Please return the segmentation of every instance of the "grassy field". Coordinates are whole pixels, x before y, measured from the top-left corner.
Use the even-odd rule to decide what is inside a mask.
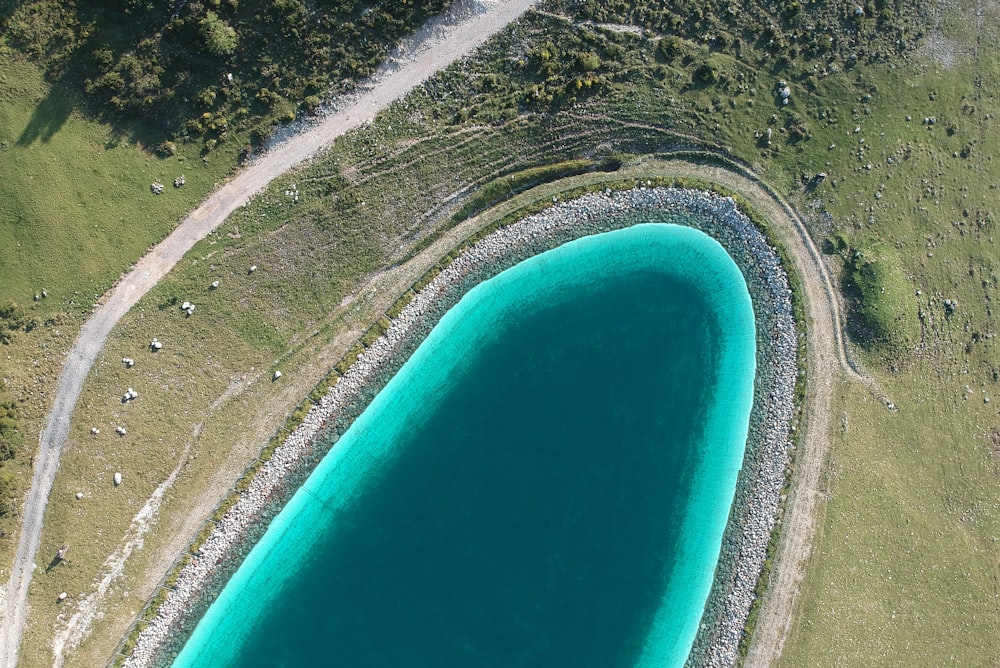
[[[109,128],[80,116],[66,92],[49,87],[37,67],[0,43],[0,224],[0,306],[13,308],[24,325],[12,332],[0,321],[0,333],[11,335],[11,342],[0,346],[0,390],[6,389],[19,405],[24,444],[15,460],[4,463],[1,475],[10,481],[16,499],[22,497],[29,479],[30,458],[56,385],[64,355],[93,303],[154,243],[164,237],[193,206],[235,167],[235,150],[221,149],[205,162],[196,151],[184,146],[171,158],[158,157],[141,146],[131,145]],[[0,516],[0,563],[7,563],[16,545],[16,512]],[[156,180],[168,186],[163,195],[154,196],[149,187]],[[187,184],[177,189],[170,184],[182,174]]]
[[[206,165],[194,149],[170,158],[153,157],[147,147],[131,146],[107,128],[89,121],[74,113],[72,100],[47,85],[36,67],[9,50],[0,52],[5,69],[0,78],[0,170],[5,175],[0,184],[0,269],[5,280],[0,284],[0,302],[14,301],[23,307],[33,307],[33,297],[45,288],[50,296],[36,308],[39,314],[84,310],[152,244],[167,234],[185,212],[200,200],[233,166],[235,153],[220,152]],[[163,195],[154,196],[149,187],[155,180],[168,185]],[[183,173],[187,184],[177,189],[170,184]]]
[[[1000,279],[1000,238],[995,221],[998,207],[995,118],[997,111],[998,53],[984,47],[977,60],[970,49],[954,63],[926,62],[872,78],[880,92],[869,117],[859,119],[867,135],[879,138],[853,170],[836,167],[839,183],[818,189],[834,219],[834,230],[850,240],[841,253],[846,261],[877,244],[892,251],[884,261],[906,282],[905,292],[886,287],[886,306],[905,317],[905,344],[891,352],[879,347],[864,357],[900,410],[889,414],[857,387],[844,387],[838,409],[843,414],[826,481],[827,500],[801,600],[781,665],[943,665],[992,666],[1000,662],[1000,588],[1000,503],[995,492],[1000,469],[1000,432],[996,298]],[[952,48],[971,47],[962,28],[955,26]],[[982,44],[995,43],[995,34],[987,33]],[[935,125],[924,124],[924,117],[936,117]],[[997,26],[995,15],[985,25]],[[958,302],[953,310],[944,300]]]
[[[829,466],[819,532],[781,665],[995,665],[999,660],[1000,507],[995,491],[1000,468],[1000,384],[994,303],[998,290],[996,124],[1000,70],[990,7],[949,9],[906,58],[795,78],[774,65],[679,39],[680,55],[665,63],[659,40],[614,27],[576,27],[558,17],[536,16],[492,45],[479,59],[445,73],[365,129],[338,142],[321,161],[281,180],[204,241],[122,321],[88,379],[46,517],[40,566],[65,542],[72,545],[68,561],[36,577],[31,594],[33,620],[24,647],[24,666],[51,664],[51,637],[67,611],[54,600],[64,590],[76,605],[106,570],[105,558],[137,535],[131,519],[175,469],[157,521],[110,590],[108,608],[70,664],[101,665],[152,588],[239,474],[302,398],[427,267],[400,261],[454,225],[453,214],[512,175],[567,160],[622,160],[699,140],[725,148],[765,177],[804,214],[833,267],[844,273],[855,355],[887,390],[899,411],[889,412],[861,388],[845,384],[836,408],[842,419]],[[543,110],[496,91],[533,91],[540,83],[517,69],[549,43],[580,44],[599,56],[592,83],[578,98]],[[49,392],[71,329],[54,324],[22,336],[32,347],[9,347],[23,386]],[[84,273],[49,266],[51,284],[37,285],[28,272],[16,294],[69,292]],[[135,154],[135,187],[145,199],[150,178],[172,179],[172,164]],[[72,114],[50,141],[5,148],[0,159],[49,148],[74,127]],[[90,289],[111,281],[135,257],[113,254],[98,236],[92,253],[121,258]],[[86,306],[48,298],[61,304],[72,325]],[[784,78],[790,82],[792,105],[782,106],[776,90]],[[716,74],[712,82],[694,80],[706,60]],[[187,299],[199,307],[189,319],[177,307]],[[141,396],[125,405],[119,398],[131,385]],[[155,355],[146,346],[154,335],[166,345]],[[109,479],[120,470],[127,482],[115,490]],[[294,182],[300,194],[298,203],[283,194]],[[545,186],[532,197],[551,197],[558,187]],[[20,124],[28,124],[33,107],[24,103]],[[795,68],[807,72],[811,61],[803,56]],[[34,361],[41,365],[36,380],[28,381]],[[131,370],[120,363],[122,356],[137,359]]]

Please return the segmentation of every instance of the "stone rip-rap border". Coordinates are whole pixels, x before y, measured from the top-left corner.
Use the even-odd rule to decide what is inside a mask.
[[[355,362],[273,454],[180,573],[156,615],[140,634],[125,666],[135,668],[168,664],[193,630],[193,626],[261,534],[269,521],[321,458],[412,353],[442,316],[474,285],[531,256],[576,238],[645,222],[677,223],[697,227],[720,241],[741,268],[753,299],[757,331],[757,373],[746,453],[712,591],[687,667],[733,666],[777,514],[788,462],[789,438],[796,374],[796,333],[787,278],[775,251],[730,198],[695,189],[641,188],[590,195],[551,207],[492,233],[461,254],[412,299],[379,339]]]

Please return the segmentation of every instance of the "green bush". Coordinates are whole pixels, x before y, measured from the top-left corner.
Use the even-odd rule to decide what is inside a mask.
[[[217,56],[227,56],[233,53],[236,49],[238,41],[237,31],[212,11],[208,11],[205,17],[200,21],[199,26],[201,35],[205,41],[205,45],[208,51]],[[214,101],[214,92],[211,97]]]
[[[850,299],[849,330],[856,340],[867,348],[890,354],[898,353],[913,347],[919,338],[919,324],[914,303],[912,286],[904,274],[898,256],[882,243],[853,249],[845,268],[843,279],[844,290]]]
[[[129,124],[138,116],[160,135],[152,137],[152,144],[205,131],[192,122],[206,109],[231,118],[263,88],[272,92],[250,107],[244,129],[248,130],[262,121],[269,126],[284,109],[271,109],[277,100],[301,101],[329,90],[350,89],[351,82],[371,73],[385,58],[387,48],[450,4],[450,0],[383,3],[367,12],[367,0],[332,0],[316,3],[299,0],[228,0],[172,3],[141,0],[74,0],[26,0],[12,3],[0,16],[8,44],[35,59],[60,87],[78,87],[85,100],[103,115]]]

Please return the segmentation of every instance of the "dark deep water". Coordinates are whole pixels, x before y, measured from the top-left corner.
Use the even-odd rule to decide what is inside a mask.
[[[340,442],[274,522],[190,638],[175,666],[590,666],[683,665],[708,595],[746,439],[754,369],[753,314],[743,278],[720,246],[698,231],[669,225],[641,225],[574,242],[518,265],[472,291],[448,315]]]

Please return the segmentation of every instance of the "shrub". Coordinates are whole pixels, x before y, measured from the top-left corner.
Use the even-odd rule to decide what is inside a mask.
[[[226,56],[232,54],[236,49],[238,38],[237,31],[212,11],[208,11],[205,17],[199,22],[199,28],[201,35],[205,41],[205,46],[210,53],[217,56]]]
[[[851,333],[861,344],[870,349],[891,355],[905,350],[913,346],[919,337],[919,325],[912,302],[912,287],[903,273],[898,257],[888,248],[881,244],[854,249],[844,271],[844,288],[852,303],[849,315],[849,328]]]
[[[710,84],[716,81],[718,77],[716,70],[707,62],[698,66],[694,72],[693,76],[695,83],[706,84]]]
[[[161,155],[166,156],[171,156],[176,155],[177,151],[177,147],[175,143],[171,141],[163,141],[158,147],[158,151]]]

